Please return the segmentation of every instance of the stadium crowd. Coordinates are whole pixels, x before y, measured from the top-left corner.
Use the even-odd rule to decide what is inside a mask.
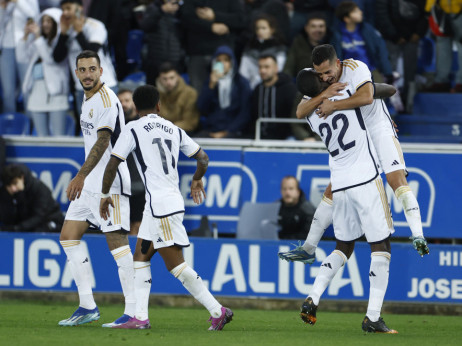
[[[299,69],[312,66],[311,50],[321,43],[333,43],[340,59],[353,58],[365,62],[373,73],[374,80],[397,85],[401,93],[391,100],[395,112],[412,113],[412,99],[417,91],[462,92],[462,69],[451,71],[452,43],[461,51],[462,21],[460,0],[359,0],[353,1],[287,0],[81,0],[0,0],[0,72],[2,101],[0,113],[24,112],[33,122],[33,134],[40,136],[68,134],[68,121],[69,114],[79,115],[83,91],[74,73],[75,57],[83,49],[95,50],[101,56],[104,82],[115,91],[120,87],[133,87],[145,83],[157,86],[161,93],[162,102],[168,104],[161,115],[194,136],[221,138],[254,138],[257,118],[295,118],[295,110],[301,96],[296,93],[294,80]],[[261,132],[264,139],[284,139],[313,140],[313,134],[300,124],[282,126],[276,132],[274,125],[263,123]],[[435,72],[418,71],[420,58],[423,54],[422,40],[430,41],[436,48]],[[445,27],[437,24],[446,13]],[[462,54],[458,54],[458,65],[462,67]]]

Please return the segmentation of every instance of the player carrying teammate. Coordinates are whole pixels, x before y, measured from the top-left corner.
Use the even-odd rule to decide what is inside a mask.
[[[78,173],[70,183],[67,189],[67,196],[71,202],[66,215],[60,238],[60,242],[66,254],[72,274],[77,286],[80,300],[79,307],[70,318],[60,321],[58,325],[67,326],[74,326],[94,321],[99,319],[100,314],[93,297],[90,276],[90,265],[86,252],[79,242],[89,226],[100,229],[105,235],[110,250],[117,264],[121,284],[125,298],[125,314],[114,322],[102,326],[109,327],[126,322],[129,318],[134,316],[135,308],[133,257],[128,242],[129,214],[130,177],[126,162],[118,168],[118,178],[108,189],[112,195],[113,201],[112,218],[106,221],[102,220],[99,214],[99,207],[101,187],[104,170],[109,159],[112,147],[125,125],[122,107],[116,95],[100,81],[102,71],[98,54],[92,51],[83,51],[76,57],[76,68],[75,72],[85,92],[80,119],[80,123],[84,138],[85,152],[85,161]]]
[[[211,330],[222,330],[225,324],[232,320],[233,312],[219,303],[208,290],[197,273],[184,261],[182,248],[190,245],[183,223],[184,209],[184,201],[179,188],[179,180],[177,168],[178,158],[180,150],[186,155],[197,160],[197,166],[191,185],[191,196],[196,204],[201,203],[205,194],[202,179],[208,167],[208,155],[185,132],[170,122],[157,115],[159,111],[159,93],[152,85],[138,87],[133,94],[133,100],[140,119],[129,123],[123,131],[115,146],[104,174],[100,210],[101,216],[105,219],[110,218],[109,205],[113,206],[114,202],[109,193],[109,189],[116,175],[117,168],[121,162],[125,162],[128,155],[134,151],[138,169],[145,185],[146,193],[146,203],[140,228],[134,257],[136,301],[136,315],[126,323],[115,328],[142,329],[151,328],[148,316],[148,304],[151,285],[150,261],[155,252],[159,252],[167,268],[202,305],[210,312]]]

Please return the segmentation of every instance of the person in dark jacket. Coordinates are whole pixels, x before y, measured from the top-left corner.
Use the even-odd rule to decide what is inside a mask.
[[[227,45],[234,48],[234,43],[237,32],[245,27],[245,16],[243,4],[239,1],[233,0],[189,0],[184,2],[181,12],[181,21],[186,33],[186,52],[190,58],[187,68],[190,79],[191,85],[199,92],[204,81],[207,77],[207,70],[215,50],[220,46]]]
[[[279,235],[279,239],[305,239],[310,229],[310,227],[315,211],[314,207],[306,198],[304,193],[300,188],[298,180],[293,176],[285,176],[281,182],[281,205],[278,216],[278,223],[281,228]]]
[[[250,101],[251,93],[249,82],[237,72],[237,68],[233,50],[228,46],[222,46],[218,48],[213,56],[212,65],[212,70],[209,78],[204,85],[200,93],[197,104],[202,116],[206,118],[201,131],[194,136],[198,137],[226,138],[235,137],[240,137],[250,120]]]
[[[0,189],[0,219],[1,229],[5,231],[35,231],[39,232],[60,231],[64,221],[64,217],[58,203],[52,196],[50,189],[42,182],[33,176],[31,172],[27,167],[15,164],[11,164],[4,169],[2,173],[2,180],[5,184]]]
[[[262,55],[258,60],[259,72],[262,82],[257,85],[252,94],[252,115],[253,119],[252,123],[255,124],[258,118],[269,118],[273,119],[280,118],[290,118],[294,100],[297,92],[296,87],[291,78],[285,73],[278,73],[278,65],[275,57],[271,55]],[[269,123],[261,122],[261,139],[285,139],[292,134],[290,124],[278,123]]]
[[[428,21],[425,15],[425,2],[418,0],[376,0],[376,21],[375,25],[382,35],[386,42],[393,70],[397,70],[398,60],[402,53],[403,59],[403,64],[404,84],[400,93],[407,112],[412,112],[412,101],[415,91],[411,84],[415,84],[415,77],[417,72],[418,48],[420,39],[425,36],[428,29]]]
[[[376,82],[384,82],[390,84],[393,82],[392,70],[385,42],[378,31],[371,25],[363,21],[363,13],[356,3],[352,1],[343,1],[337,8],[335,13],[338,20],[337,30],[333,32],[332,43],[337,53],[338,58],[341,60],[350,58],[364,62],[370,69]]]

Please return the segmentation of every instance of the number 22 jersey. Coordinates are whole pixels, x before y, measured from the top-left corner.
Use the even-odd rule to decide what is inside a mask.
[[[112,156],[124,161],[133,150],[137,167],[146,189],[146,200],[145,213],[149,212],[153,217],[160,218],[175,214],[184,212],[184,201],[179,188],[179,179],[177,167],[180,149],[187,157],[192,157],[200,150],[200,146],[194,141],[181,129],[169,121],[155,114],[150,114],[135,121],[128,123],[122,132],[112,152]]]

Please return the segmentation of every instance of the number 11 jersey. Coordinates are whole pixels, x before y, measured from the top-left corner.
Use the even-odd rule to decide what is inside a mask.
[[[181,129],[169,121],[155,114],[150,114],[135,121],[128,123],[122,132],[111,154],[123,162],[133,150],[137,167],[146,189],[146,203],[144,213],[149,212],[153,217],[160,218],[175,214],[184,212],[184,201],[179,188],[179,179],[177,167],[180,149],[187,157],[192,157],[200,150],[200,146],[194,141]]]

